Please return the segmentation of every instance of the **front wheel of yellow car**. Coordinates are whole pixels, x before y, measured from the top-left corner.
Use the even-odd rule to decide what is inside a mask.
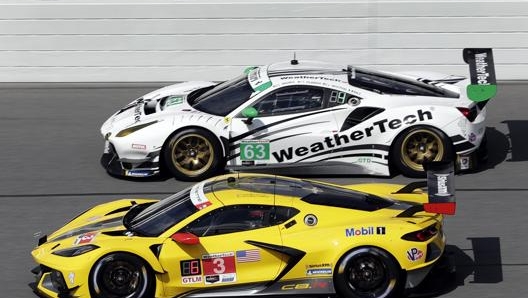
[[[340,297],[355,298],[380,298],[393,297],[399,293],[401,281],[401,272],[400,267],[393,257],[386,252],[380,249],[371,247],[364,247],[349,252],[341,259],[336,268],[334,276],[334,281],[336,290]]]
[[[92,298],[134,298],[153,297],[154,283],[154,279],[150,269],[146,263],[138,257],[127,253],[113,253],[106,256],[97,261],[91,271],[89,281],[90,292]]]

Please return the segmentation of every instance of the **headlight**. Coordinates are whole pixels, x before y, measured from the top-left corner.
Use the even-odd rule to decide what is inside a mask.
[[[124,137],[134,132],[144,128],[153,124],[157,123],[159,121],[154,121],[135,126],[130,127],[123,130],[116,134],[116,137]]]
[[[83,254],[99,248],[98,246],[94,245],[85,245],[83,246],[75,247],[59,250],[52,252],[53,254],[65,257],[72,257],[76,256],[81,255]]]

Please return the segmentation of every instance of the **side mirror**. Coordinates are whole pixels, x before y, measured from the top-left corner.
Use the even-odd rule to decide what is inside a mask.
[[[178,243],[188,245],[196,245],[200,243],[199,239],[200,238],[195,235],[191,233],[185,232],[180,232],[173,234],[171,237],[172,240]]]
[[[241,113],[243,117],[246,117],[247,119],[243,121],[245,123],[251,126],[253,118],[257,117],[258,115],[258,111],[253,107],[247,107],[243,109]]]

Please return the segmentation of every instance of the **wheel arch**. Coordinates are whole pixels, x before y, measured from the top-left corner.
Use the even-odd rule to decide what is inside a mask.
[[[416,124],[418,125],[414,125],[407,127],[406,127],[400,131],[396,134],[394,136],[391,141],[391,143],[389,149],[389,165],[392,169],[394,166],[394,154],[392,154],[397,140],[403,136],[406,133],[412,129],[419,128],[432,128],[437,130],[443,134],[446,140],[448,140],[448,144],[450,147],[452,154],[456,154],[453,142],[448,134],[442,129],[440,127],[428,124]]]
[[[169,143],[172,137],[181,132],[182,131],[189,129],[196,129],[205,131],[213,135],[220,145],[223,153],[223,159],[225,159],[227,155],[228,151],[228,148],[226,144],[227,143],[222,140],[222,137],[219,137],[217,133],[216,133],[212,130],[206,127],[197,125],[190,125],[188,126],[184,126],[177,129],[172,132],[167,136],[163,142],[160,152],[164,153],[163,152]],[[164,159],[163,154],[160,154],[160,166],[164,168],[166,167]],[[166,170],[168,169],[163,169]]]
[[[145,258],[144,255],[134,251],[124,250],[117,250],[113,251],[108,251],[98,256],[93,263],[89,271],[87,276],[88,280],[87,284],[89,288],[90,294],[92,290],[91,285],[94,271],[98,262],[102,260],[106,257],[113,254],[122,254],[134,257],[138,259],[145,264],[147,271],[151,278],[150,285],[152,293],[157,296],[162,290],[163,286],[160,280],[157,275],[165,273],[161,265],[157,260],[155,256]]]
[[[338,259],[338,260],[334,266],[334,276],[337,272],[338,267],[346,256],[350,253],[356,250],[363,249],[377,249],[382,251],[388,255],[398,266],[400,271],[404,272],[405,271],[402,267],[402,266],[398,260],[394,255],[394,253],[387,249],[381,246],[377,245],[367,244],[363,244],[363,245],[352,247],[347,250],[343,253],[341,255]]]
[[[347,256],[351,253],[358,250],[365,249],[375,249],[380,251],[387,255],[396,266],[398,278],[395,291],[398,293],[403,290],[407,281],[407,272],[402,266],[398,260],[395,256],[390,250],[378,245],[367,244],[363,244],[363,245],[352,247],[345,251],[339,258],[335,265],[334,265],[332,277],[335,288],[338,282],[338,276],[340,273],[339,269],[341,265]],[[336,287],[336,293],[338,290]],[[390,297],[392,297],[393,292]]]

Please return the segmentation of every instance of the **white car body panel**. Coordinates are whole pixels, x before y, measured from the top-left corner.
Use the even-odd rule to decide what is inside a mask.
[[[209,131],[217,137],[228,169],[269,169],[287,167],[304,167],[319,173],[317,166],[328,166],[337,174],[337,166],[352,174],[390,175],[389,169],[391,145],[401,132],[414,125],[435,127],[452,139],[457,156],[469,156],[477,150],[484,136],[486,108],[480,109],[466,97],[464,88],[469,82],[458,76],[422,72],[418,73],[388,74],[392,77],[429,84],[430,80],[438,80],[430,84],[457,96],[436,96],[387,94],[350,85],[348,76],[356,75],[343,71],[346,67],[316,62],[303,61],[297,65],[284,62],[249,70],[247,75],[254,92],[247,100],[226,115],[215,115],[196,110],[187,100],[191,92],[214,86],[213,82],[187,82],[158,89],[134,101],[110,117],[101,127],[101,133],[106,139],[108,148],[106,154],[114,154],[111,161],[105,160],[107,169],[115,174],[130,176],[148,176],[160,173],[159,157],[165,143],[172,134],[181,129],[196,127]],[[307,111],[288,113],[286,107],[284,114],[256,117],[248,124],[241,114],[245,108],[254,106],[269,95],[279,96],[280,90],[290,90],[295,86],[310,86],[324,90],[323,107]],[[346,127],[347,117],[360,110],[365,111],[376,111],[376,115],[350,127]],[[455,107],[478,109],[478,115],[472,123]],[[123,137],[117,135],[124,130],[155,121],[156,122]],[[241,146],[253,149],[242,153]],[[339,94],[343,98],[336,99],[334,94]],[[111,162],[117,167],[110,170]],[[248,154],[254,158],[247,159]]]

